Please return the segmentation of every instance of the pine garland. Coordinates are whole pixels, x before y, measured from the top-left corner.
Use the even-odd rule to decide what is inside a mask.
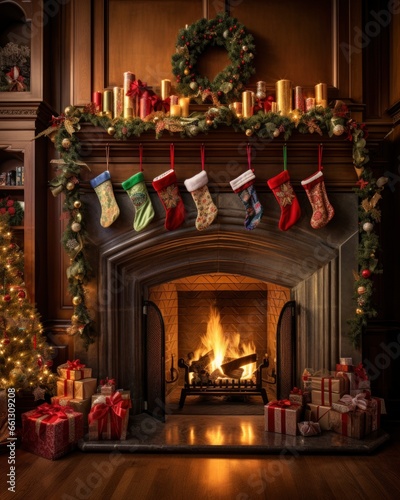
[[[349,320],[350,330],[349,336],[355,346],[359,346],[363,329],[368,319],[376,314],[372,301],[373,284],[372,275],[380,271],[376,256],[379,246],[378,238],[373,229],[373,224],[379,222],[380,216],[378,205],[382,185],[378,185],[372,176],[372,172],[366,165],[369,160],[366,139],[367,133],[364,124],[359,124],[350,118],[347,108],[340,100],[333,109],[317,107],[299,116],[286,117],[279,114],[260,110],[248,119],[239,118],[230,107],[221,104],[207,109],[204,113],[194,112],[187,118],[175,118],[161,111],[154,112],[143,120],[139,118],[128,119],[111,119],[102,114],[94,114],[92,102],[82,110],[70,105],[60,117],[53,117],[53,123],[43,134],[50,136],[61,156],[61,160],[52,160],[56,163],[57,176],[50,181],[50,188],[55,196],[61,192],[65,195],[64,210],[69,222],[61,241],[72,262],[67,272],[70,292],[75,306],[70,333],[80,333],[87,346],[94,341],[95,334],[92,321],[85,304],[85,286],[90,280],[91,270],[86,254],[87,235],[85,226],[84,207],[79,195],[80,170],[89,166],[80,161],[80,144],[76,134],[80,129],[80,123],[88,123],[102,128],[119,140],[127,140],[131,137],[140,137],[143,133],[154,132],[156,140],[165,133],[174,134],[189,138],[222,127],[230,127],[236,132],[265,139],[273,139],[282,135],[287,141],[296,129],[302,134],[316,133],[322,136],[344,135],[353,145],[353,163],[359,177],[356,190],[360,200],[359,209],[360,237],[358,259],[358,270],[355,274],[355,300],[357,305],[355,318]],[[361,273],[368,269],[371,275],[366,279]],[[365,229],[365,222],[372,223],[372,228]],[[358,290],[363,286],[365,290],[361,295]]]

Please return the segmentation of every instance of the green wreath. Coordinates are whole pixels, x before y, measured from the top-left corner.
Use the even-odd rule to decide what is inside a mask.
[[[219,14],[212,20],[202,19],[184,29],[179,30],[176,46],[176,52],[172,57],[172,70],[177,82],[176,89],[179,94],[192,97],[207,96],[210,92],[216,96],[220,102],[229,103],[239,99],[243,88],[255,72],[253,64],[255,50],[254,37],[248,33],[245,27],[234,18],[230,17],[226,14]],[[198,58],[208,46],[223,46],[227,51],[231,64],[218,73],[212,82],[207,77],[199,75],[196,69],[196,63]]]

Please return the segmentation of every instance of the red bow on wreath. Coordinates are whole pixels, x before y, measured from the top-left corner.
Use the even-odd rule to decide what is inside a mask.
[[[25,91],[27,88],[25,84],[23,83],[25,79],[24,78],[20,73],[18,66],[13,66],[9,72],[5,74],[7,82],[10,87],[10,91]]]

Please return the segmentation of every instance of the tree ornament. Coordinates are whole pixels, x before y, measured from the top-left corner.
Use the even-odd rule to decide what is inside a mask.
[[[196,91],[197,91],[198,88],[198,84],[195,82],[190,82],[189,86],[191,90]]]
[[[70,139],[66,138],[65,137],[62,141],[62,147],[65,149],[69,149],[71,147],[71,143]]]
[[[71,225],[71,227],[72,231],[77,232],[79,232],[81,229],[81,224],[80,224],[77,222],[73,222]]]
[[[280,135],[280,131],[277,127],[273,132],[273,136],[276,138]]]
[[[357,304],[360,306],[364,306],[365,304],[365,299],[361,297],[360,296],[357,300]]]
[[[220,92],[221,102],[229,103],[241,97],[240,89],[247,84],[250,78],[255,72],[252,61],[255,48],[254,39],[238,21],[227,14],[223,13],[210,20],[201,19],[184,30],[179,31],[176,46],[176,52],[172,57],[172,71],[177,80],[177,92],[182,95],[195,97],[196,90],[190,83],[196,83],[198,88],[210,90],[214,95]],[[227,51],[231,63],[219,73],[215,77],[212,82],[205,76],[199,75],[196,68],[197,58],[210,46],[224,47]],[[231,81],[235,72],[239,78],[235,81],[236,85],[225,85]],[[240,49],[244,46],[248,49],[244,58]]]
[[[74,208],[78,209],[81,208],[82,203],[81,202],[80,200],[76,200],[75,202],[74,200]]]
[[[253,135],[253,130],[251,129],[246,129],[245,133],[247,137],[248,136],[249,137]]]
[[[11,295],[7,294],[3,296],[3,300],[6,302],[10,302],[11,300]]]
[[[69,191],[71,191],[75,188],[75,184],[73,182],[69,181],[66,185],[66,189]]]
[[[9,345],[10,341],[9,337],[8,337],[5,332],[4,338],[2,340],[2,345],[5,346]]]
[[[17,293],[18,298],[23,299],[26,297],[26,294],[24,290],[19,290],[18,295]]]
[[[82,302],[82,298],[79,296],[74,296],[72,300],[73,305],[77,306],[81,304]]]
[[[207,118],[206,120],[206,124],[209,126],[211,126],[213,123],[213,119],[211,118]]]
[[[368,269],[364,269],[361,274],[362,274],[362,277],[368,279],[371,275],[371,271]]]
[[[363,309],[359,308],[356,309],[356,314],[359,315],[365,314],[364,313]]]
[[[74,113],[76,109],[73,105],[68,105],[64,110],[64,114],[67,116],[73,116]]]
[[[363,286],[359,286],[357,289],[357,293],[360,295],[364,294],[366,292],[366,288]]]
[[[113,136],[115,133],[116,132],[115,127],[111,126],[109,128],[108,126],[107,133],[111,136]]]
[[[368,233],[372,232],[374,226],[373,225],[371,222],[365,222],[362,227],[363,227],[363,230]]]
[[[339,136],[343,134],[345,130],[344,126],[340,124],[338,124],[333,127],[333,134],[337,136]]]

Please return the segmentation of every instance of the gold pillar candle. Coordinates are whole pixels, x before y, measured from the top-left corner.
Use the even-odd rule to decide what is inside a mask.
[[[112,116],[112,112],[113,96],[112,91],[107,89],[108,90],[104,90],[103,95],[103,111],[111,120]]]
[[[242,116],[242,102],[233,102],[232,107],[236,115]]]
[[[171,104],[170,109],[170,116],[179,117],[181,116],[181,106],[178,104]]]
[[[242,93],[242,110],[243,118],[248,118],[252,116],[253,114],[253,92],[249,91],[245,91],[243,92]]]
[[[188,117],[189,115],[189,111],[190,97],[183,97],[179,98],[179,104],[181,108],[181,116],[184,117]]]
[[[178,105],[178,96],[174,95],[169,96],[170,98],[170,103],[171,107],[173,105]]]
[[[277,102],[273,101],[271,101],[271,112],[276,113],[278,112]]]
[[[171,90],[171,81],[167,79],[163,79],[165,80],[161,80],[161,99],[164,100],[170,96]]]
[[[123,87],[114,87],[113,90],[113,118],[118,118],[123,116],[124,91]]]
[[[123,116],[128,119],[134,115],[134,111],[135,105],[132,98],[126,95],[129,90],[130,90],[131,84],[135,80],[135,76],[136,75],[129,71],[124,73],[123,86],[124,101],[123,104]]]
[[[276,82],[276,99],[278,112],[280,112],[282,116],[288,116],[292,109],[292,81],[285,79],[283,79]]]
[[[320,84],[315,85],[315,101],[316,105],[323,105],[322,101],[326,101],[324,102],[326,103],[328,99],[327,84],[323,83],[318,83]]]

